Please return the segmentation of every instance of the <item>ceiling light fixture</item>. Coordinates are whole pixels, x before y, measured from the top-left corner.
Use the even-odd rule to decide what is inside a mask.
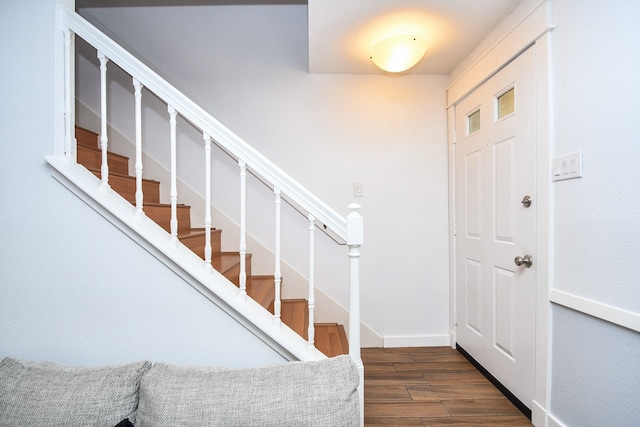
[[[417,64],[423,57],[428,48],[426,40],[416,36],[410,35],[396,35],[381,41],[374,46],[370,58],[378,67],[385,71],[392,73],[396,73],[408,70]]]

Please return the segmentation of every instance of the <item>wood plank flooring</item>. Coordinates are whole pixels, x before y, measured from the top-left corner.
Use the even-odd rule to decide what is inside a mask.
[[[362,357],[365,369],[364,393],[365,405],[365,426],[475,426],[479,425],[502,426],[531,426],[530,421],[508,400],[470,363],[456,350],[446,347],[422,347],[418,348],[362,348]]]

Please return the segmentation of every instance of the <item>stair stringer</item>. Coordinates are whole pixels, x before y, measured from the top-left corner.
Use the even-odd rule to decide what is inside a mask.
[[[275,321],[274,316],[248,296],[240,294],[239,289],[219,272],[206,266],[203,260],[180,242],[175,245],[171,244],[169,234],[147,216],[136,216],[136,208],[110,188],[102,189],[98,178],[82,166],[65,158],[56,156],[46,156],[46,160],[51,167],[52,176],[83,201],[169,268],[202,295],[245,327],[256,336],[288,360],[303,360],[307,361],[324,359],[327,357],[315,348],[310,348],[307,342],[284,323]]]

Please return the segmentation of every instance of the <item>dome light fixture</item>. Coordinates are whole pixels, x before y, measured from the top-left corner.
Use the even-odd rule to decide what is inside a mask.
[[[397,73],[408,70],[414,66],[422,59],[428,48],[426,40],[417,36],[409,35],[396,35],[381,41],[373,47],[370,58],[380,69],[392,73]]]

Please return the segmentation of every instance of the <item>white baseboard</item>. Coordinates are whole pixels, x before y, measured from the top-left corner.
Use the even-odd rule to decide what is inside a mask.
[[[547,421],[546,426],[549,427],[567,427],[566,425],[556,418],[551,414],[547,414]]]
[[[426,335],[404,336],[383,336],[383,347],[387,348],[402,347],[431,347],[450,346],[450,337],[447,333],[443,335]]]
[[[532,403],[532,417],[531,421],[534,426],[542,427],[547,425],[546,416],[547,418],[547,412],[535,399]]]
[[[547,411],[547,410],[534,400],[532,410],[532,424],[537,427],[568,427],[554,416]]]

